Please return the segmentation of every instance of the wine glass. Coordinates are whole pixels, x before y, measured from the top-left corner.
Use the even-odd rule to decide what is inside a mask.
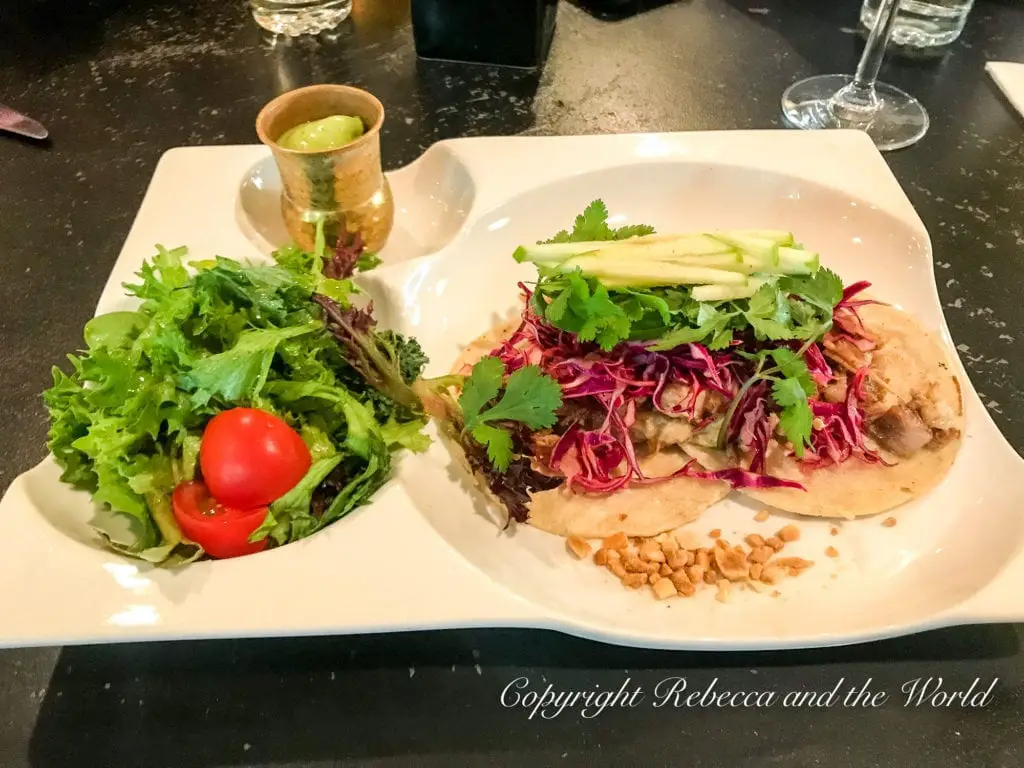
[[[901,90],[876,80],[894,24],[899,0],[882,0],[854,76],[835,74],[814,76],[794,83],[782,95],[782,110],[784,118],[791,126],[802,129],[851,128],[866,131],[880,151],[894,150],[912,145],[922,138],[928,129],[929,119],[924,107],[913,97]]]

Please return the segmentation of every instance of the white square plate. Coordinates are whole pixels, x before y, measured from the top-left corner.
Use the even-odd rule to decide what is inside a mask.
[[[647,592],[623,590],[605,570],[569,558],[561,539],[527,528],[503,534],[437,442],[424,456],[403,456],[395,479],[370,504],[309,539],[255,556],[168,571],[122,558],[100,548],[86,525],[93,511],[88,497],[59,484],[59,470],[50,458],[15,480],[0,505],[0,539],[7,543],[0,570],[0,646],[172,639],[350,633],[475,626],[541,627],[622,644],[661,648],[720,649],[803,647],[861,641],[951,624],[1024,620],[1024,492],[1021,460],[999,434],[958,363],[967,409],[967,434],[954,468],[936,491],[896,512],[898,526],[885,529],[877,517],[842,523],[839,536],[829,537],[830,521],[800,519],[802,538],[792,549],[817,564],[799,578],[786,581],[779,597],[744,592],[722,605],[706,590],[695,598],[655,602]],[[856,132],[753,131],[545,138],[481,138],[442,142],[390,177],[397,204],[396,229],[382,255],[386,265],[365,278],[383,324],[417,335],[432,360],[428,373],[446,372],[462,346],[517,306],[516,282],[532,273],[509,257],[515,244],[544,238],[567,224],[592,198],[603,197],[616,222],[645,222],[665,231],[735,227],[791,229],[846,280],[870,279],[878,296],[905,309],[949,341],[935,286],[928,234],[869,139]],[[99,303],[100,312],[129,306],[120,288],[158,244],[188,246],[195,257],[261,258],[285,239],[278,210],[279,178],[264,147],[176,148],[163,157]],[[780,516],[755,524],[751,506],[731,499],[712,508],[694,526],[699,535],[718,527],[727,538],[774,530],[789,521]],[[834,561],[822,555],[829,544],[841,552]]]

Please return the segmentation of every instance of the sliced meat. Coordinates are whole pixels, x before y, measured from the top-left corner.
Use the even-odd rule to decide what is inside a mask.
[[[868,353],[860,349],[845,337],[828,334],[822,339],[822,344],[825,350],[825,356],[851,372],[855,372],[869,363],[870,357]]]
[[[658,447],[676,445],[683,445],[694,435],[694,425],[685,417],[669,417],[655,411],[643,411],[637,414],[637,418],[630,430],[630,435],[634,441],[651,443]]]
[[[930,427],[937,430],[946,430],[954,428],[958,422],[958,415],[950,404],[938,396],[939,387],[936,382],[930,382],[925,393],[915,393],[912,403],[913,407],[917,409],[924,422]]]
[[[672,410],[681,406],[690,398],[690,387],[684,384],[677,382],[670,382],[664,386],[661,395],[661,404],[665,409]]]
[[[825,386],[822,391],[822,395],[825,401],[832,403],[841,403],[845,402],[847,395],[847,377],[842,375]]]
[[[713,390],[704,390],[698,396],[695,410],[695,414],[698,421],[703,421],[708,418],[716,416],[724,412],[728,403],[725,397],[718,392]]]
[[[533,433],[530,437],[530,451],[532,455],[541,465],[545,466],[549,465],[552,452],[560,437],[550,430],[544,430]]]
[[[869,424],[869,431],[883,448],[903,458],[909,458],[933,440],[933,432],[916,412],[901,405],[891,408]]]
[[[890,409],[898,406],[898,400],[878,378],[870,374],[863,379],[861,390],[864,396],[860,403],[865,414],[869,419],[884,414]]]
[[[563,432],[573,424],[578,424],[583,430],[595,430],[600,428],[604,423],[606,416],[605,412],[596,408],[591,408],[569,399],[557,412],[557,423],[559,427],[559,431]]]

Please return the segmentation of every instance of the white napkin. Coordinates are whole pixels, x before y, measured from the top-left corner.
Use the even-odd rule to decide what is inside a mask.
[[[985,65],[987,71],[1002,90],[1008,99],[1024,117],[1024,63],[1002,62],[989,62]]]

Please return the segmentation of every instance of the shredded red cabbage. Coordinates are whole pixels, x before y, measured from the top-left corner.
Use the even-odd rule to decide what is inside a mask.
[[[768,475],[760,474],[737,467],[714,471],[705,471],[691,468],[697,463],[692,461],[683,467],[679,474],[692,478],[714,480],[720,480],[728,482],[735,488],[750,488],[761,489],[787,487],[803,490],[803,486],[799,483]]]
[[[832,403],[815,400],[810,400],[813,416],[823,424],[812,431],[810,448],[805,451],[802,461],[817,467],[841,463],[853,457],[870,464],[884,463],[883,459],[875,452],[866,447],[864,440],[864,412],[858,403],[864,399],[863,383],[868,371],[867,367],[857,370],[848,386],[845,401],[841,403]]]
[[[737,442],[749,460],[749,466],[709,472],[696,469],[693,461],[667,477],[647,477],[640,467],[630,433],[639,405],[649,400],[651,407],[669,417],[683,417],[702,426],[714,419],[701,416],[701,403],[713,393],[728,402],[735,398],[748,371],[746,363],[730,349],[712,352],[701,344],[686,344],[669,351],[654,351],[642,342],[624,342],[609,352],[549,324],[534,312],[530,289],[520,283],[525,305],[520,326],[492,354],[502,359],[508,373],[535,364],[560,384],[564,398],[604,414],[603,424],[592,430],[573,422],[561,433],[548,461],[549,469],[562,474],[570,488],[596,493],[608,493],[630,485],[650,484],[679,476],[723,480],[738,488],[804,487],[798,483],[767,475],[767,454],[777,422],[766,381],[748,387],[725,426],[727,440]],[[866,368],[853,375],[844,403],[830,403],[814,398],[809,401],[817,428],[812,429],[811,443],[801,460],[814,468],[855,458],[872,464],[884,461],[864,444],[863,382]],[[855,298],[871,284],[862,281],[848,286],[834,309],[830,337],[845,339],[864,352],[875,348],[877,342],[864,326],[857,309],[875,301]],[[814,383],[823,388],[836,377],[817,342],[806,347],[803,356]]]
[[[864,306],[881,303],[876,301],[867,299],[853,299],[857,295],[872,285],[866,281],[860,281],[844,288],[842,299],[833,308],[833,328],[828,334],[834,338],[844,338],[862,351],[869,351],[875,349],[877,345],[875,337],[865,328],[857,308]]]

